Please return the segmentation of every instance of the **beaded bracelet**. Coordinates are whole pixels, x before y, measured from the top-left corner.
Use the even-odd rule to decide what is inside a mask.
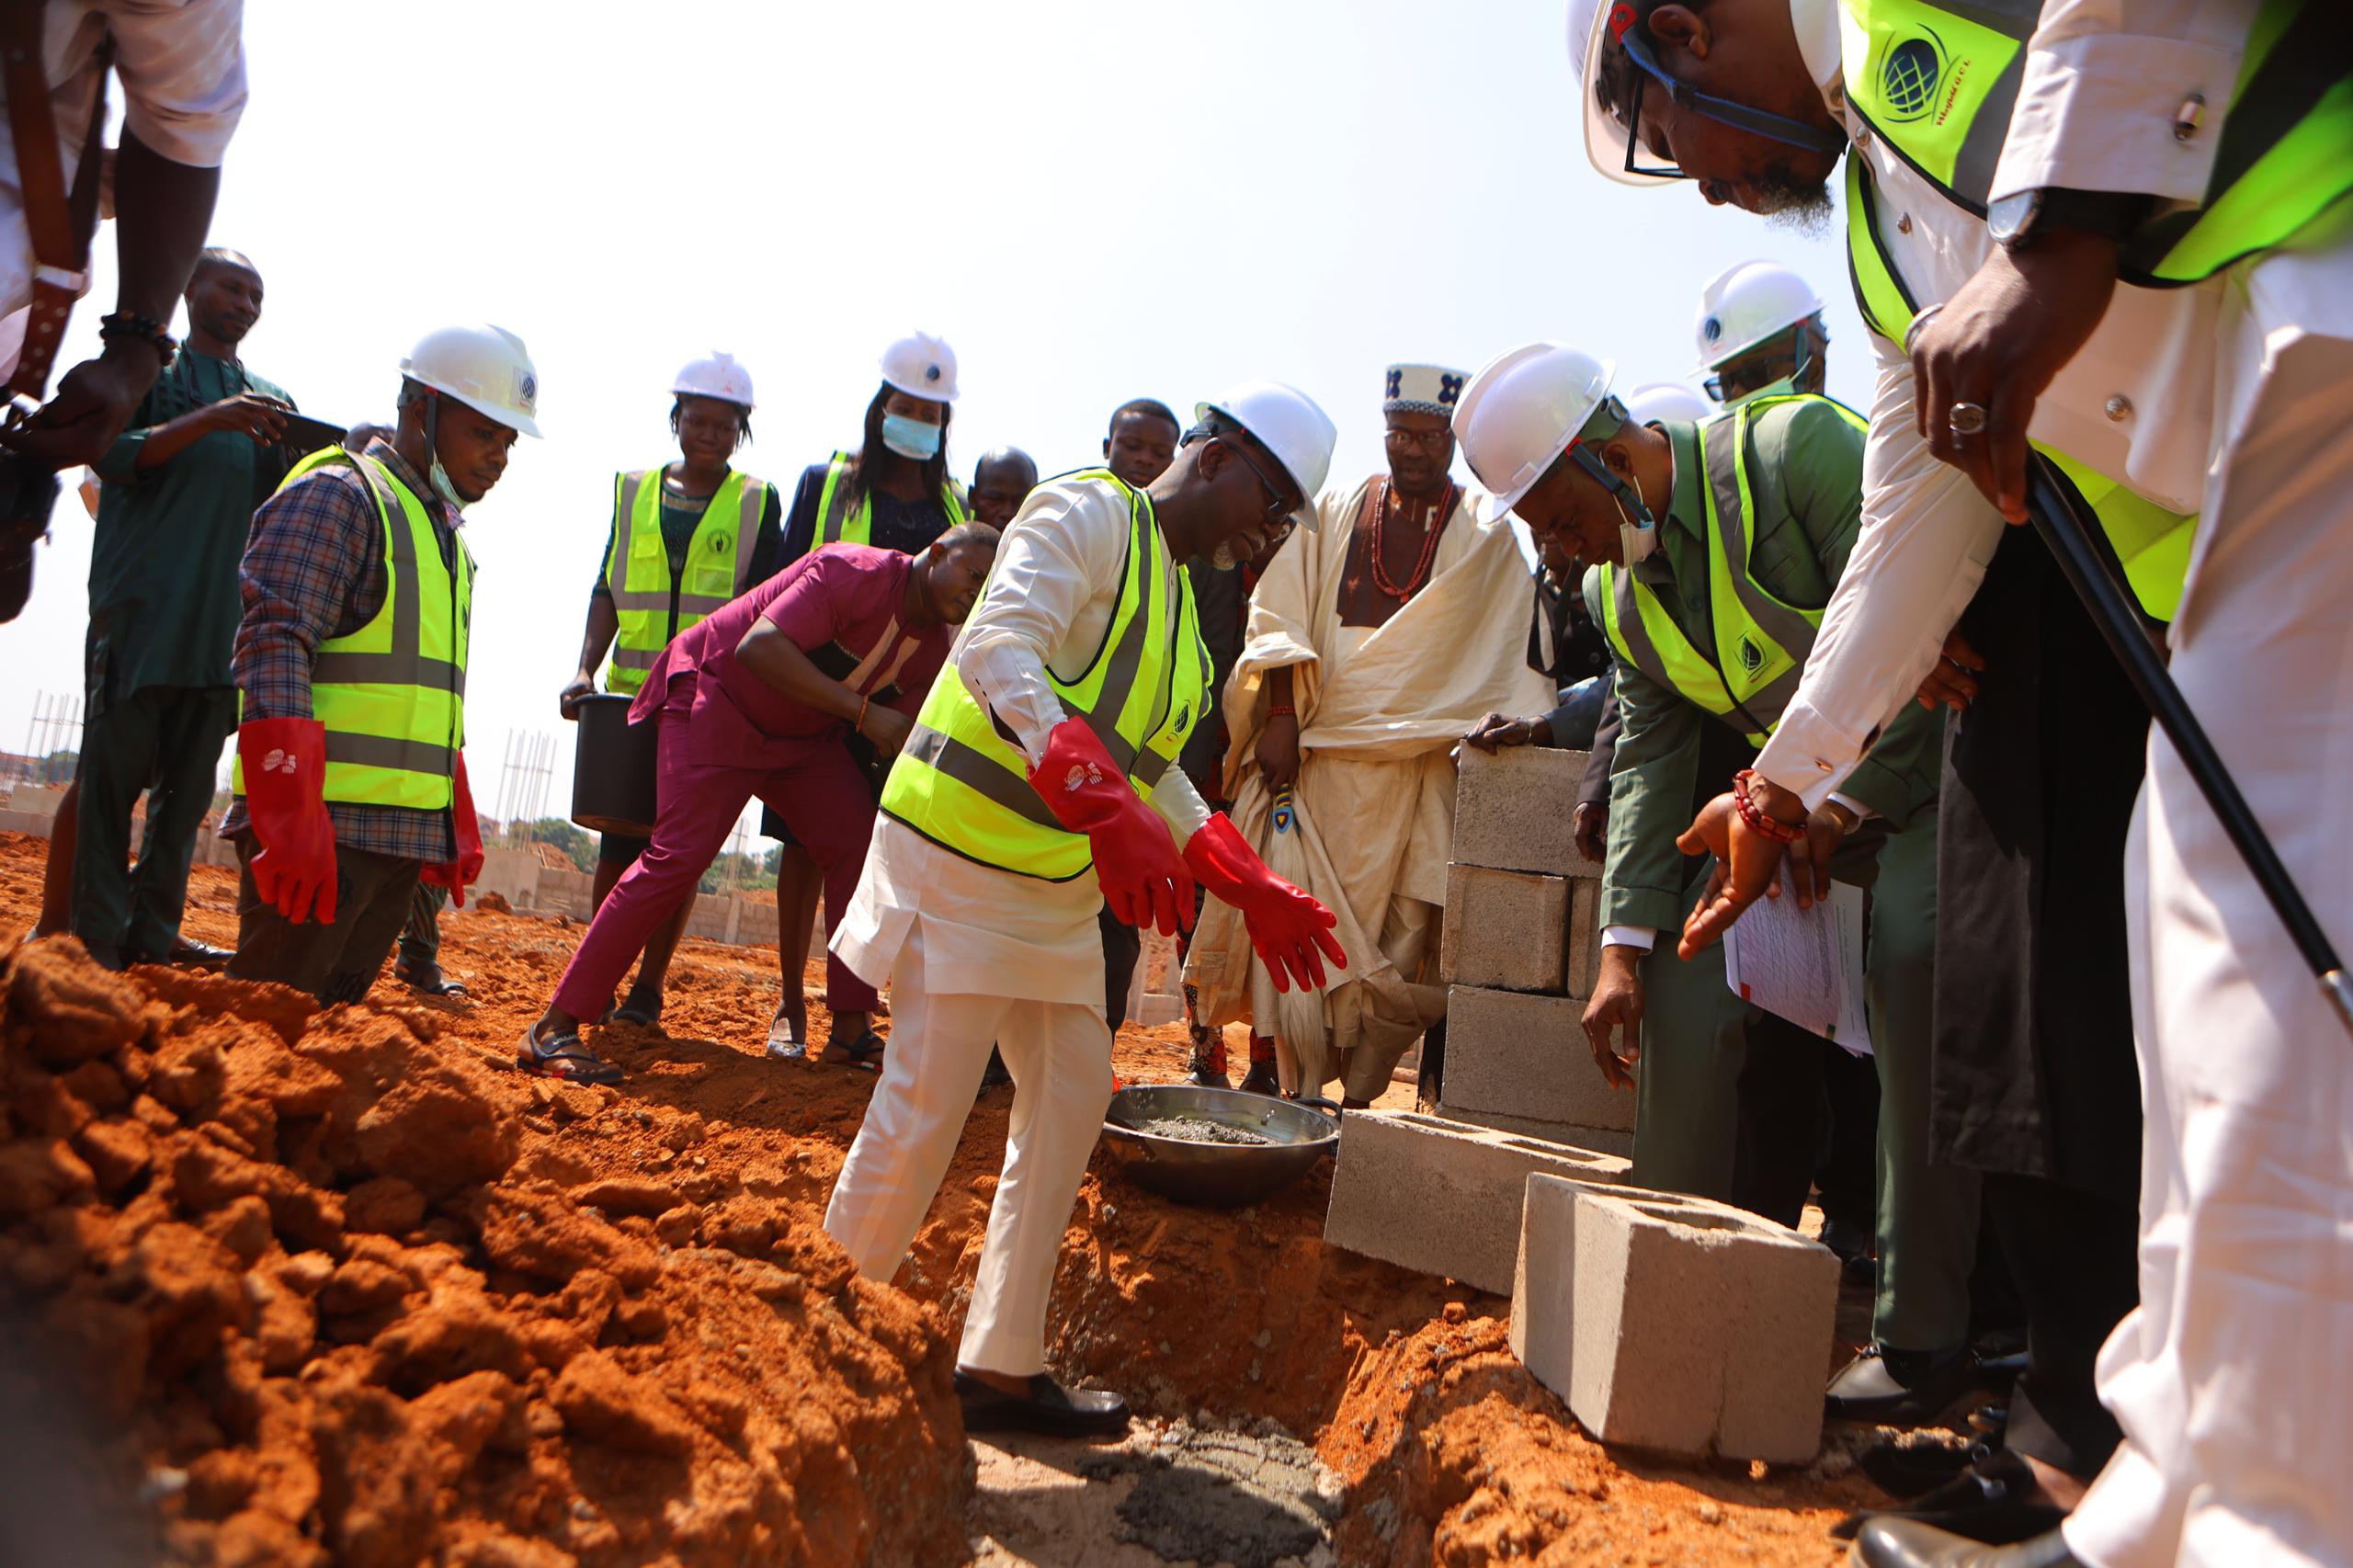
[[[1287,704],[1271,705],[1267,710],[1267,717],[1287,716],[1296,716],[1295,706]]]
[[[854,722],[854,730],[862,734],[864,723],[868,714],[870,699],[862,697],[858,715]]]
[[[1769,839],[1782,843],[1796,843],[1804,837],[1804,824],[1784,823],[1767,814],[1754,801],[1749,790],[1750,782],[1756,776],[1753,769],[1743,769],[1735,776],[1733,796],[1741,820],[1754,831]]]
[[[117,312],[104,316],[100,320],[100,335],[102,342],[120,338],[129,338],[142,342],[156,352],[164,367],[169,369],[178,351],[178,342],[154,318]]]

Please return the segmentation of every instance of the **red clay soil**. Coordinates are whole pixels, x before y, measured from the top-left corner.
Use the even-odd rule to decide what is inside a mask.
[[[580,935],[566,923],[471,909],[443,916],[444,962],[473,999],[419,1002],[386,977],[365,1004],[319,1013],[290,992],[149,969],[109,977],[63,938],[0,953],[0,1282],[61,1337],[120,1460],[150,1482],[175,1562],[508,1564],[961,1563],[972,1472],[948,1376],[1002,1155],[1011,1090],[983,1095],[895,1289],[857,1281],[818,1221],[874,1082],[870,1074],[761,1054],[777,988],[774,950],[688,941],[673,968],[663,1032],[615,1026],[588,1036],[631,1074],[619,1091],[551,1085],[506,1069]],[[1147,1412],[1274,1418],[1317,1444],[1349,1485],[1341,1563],[1832,1562],[1823,1525],[1861,1500],[1857,1481],[1653,1464],[1596,1446],[1505,1348],[1499,1300],[1324,1245],[1328,1168],[1252,1210],[1188,1209],[1125,1185],[1099,1164],[1084,1185],[1064,1248],[1048,1337],[1057,1372],[1120,1390]],[[23,931],[36,912],[45,843],[0,834],[0,931]],[[1168,1081],[1184,1071],[1182,1029],[1125,1028],[1114,1064],[1129,1080]],[[200,867],[190,892],[189,934],[233,943],[233,879]],[[812,1029],[827,1026],[812,965]]]

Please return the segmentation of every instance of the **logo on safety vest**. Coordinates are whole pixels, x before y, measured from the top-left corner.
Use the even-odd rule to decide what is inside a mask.
[[[1736,653],[1744,671],[1752,676],[1762,668],[1766,662],[1766,653],[1752,637],[1743,633],[1737,643]]]
[[[1932,107],[1945,62],[1944,49],[1934,35],[1926,31],[1897,44],[1888,53],[1881,70],[1881,87],[1889,116],[1899,122],[1920,119]]]

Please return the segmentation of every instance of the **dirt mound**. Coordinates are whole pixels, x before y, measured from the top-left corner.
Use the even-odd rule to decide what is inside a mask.
[[[938,1312],[857,1278],[808,1210],[748,1194],[688,1151],[705,1136],[701,1118],[511,1075],[426,1009],[365,1006],[316,1012],[284,991],[150,971],[108,975],[69,938],[27,945],[0,960],[0,1282],[70,1373],[78,1403],[123,1436],[119,1456],[145,1472],[171,1561],[212,1562],[536,1564],[959,1562],[969,1471],[949,1380],[953,1347]],[[568,1155],[551,1134],[618,1120],[668,1152],[676,1173],[622,1179]]]
[[[1340,1561],[1370,1568],[1477,1568],[1506,1562],[1556,1568],[1592,1563],[1658,1564],[1734,1561],[1831,1564],[1843,1561],[1844,1546],[1826,1538],[1825,1528],[1850,1506],[1886,1505],[1864,1483],[1733,1462],[1690,1465],[1605,1449],[1584,1434],[1562,1401],[1535,1380],[1509,1352],[1506,1323],[1495,1317],[1436,1323],[1392,1340],[1361,1362],[1317,1448],[1347,1487],[1347,1505],[1337,1536]]]

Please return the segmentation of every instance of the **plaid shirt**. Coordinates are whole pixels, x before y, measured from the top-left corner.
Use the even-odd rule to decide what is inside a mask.
[[[383,524],[366,483],[348,465],[326,468],[275,495],[256,512],[239,573],[244,608],[231,669],[243,700],[242,720],[313,717],[311,670],[320,642],[356,631],[380,612],[387,589]],[[329,801],[327,807],[338,845],[430,863],[449,862],[456,854],[450,812]],[[454,515],[390,444],[379,438],[366,449],[426,505],[446,564],[454,547]],[[242,795],[222,824],[224,835],[247,831],[250,824]]]

